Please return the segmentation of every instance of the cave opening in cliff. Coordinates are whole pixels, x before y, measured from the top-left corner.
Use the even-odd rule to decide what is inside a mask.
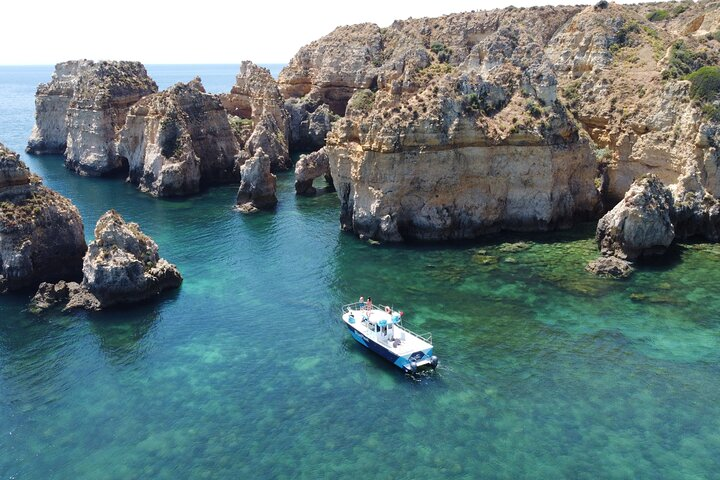
[[[129,174],[129,161],[126,157],[118,156],[118,164],[117,168],[113,171],[113,176],[116,176],[120,178],[128,178]]]

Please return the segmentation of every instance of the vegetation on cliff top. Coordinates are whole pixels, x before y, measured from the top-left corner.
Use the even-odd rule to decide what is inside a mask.
[[[691,97],[701,103],[703,111],[711,120],[720,121],[720,105],[717,104],[720,102],[720,67],[716,66],[704,66],[688,75],[687,78],[691,83],[690,92]]]

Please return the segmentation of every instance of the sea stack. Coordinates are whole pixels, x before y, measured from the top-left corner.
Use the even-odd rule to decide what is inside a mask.
[[[674,204],[671,192],[655,175],[647,175],[634,182],[622,201],[600,219],[597,226],[596,237],[601,256],[587,265],[586,270],[601,276],[618,277],[627,277],[633,271],[632,262],[644,257],[664,254],[675,238],[675,228],[672,221],[674,214]]]
[[[119,159],[128,164],[129,170],[128,179],[141,190],[155,196],[180,196],[196,193],[204,186],[226,183],[239,180],[234,170],[239,148],[226,114],[218,96],[206,93],[200,79],[196,78],[188,83],[179,83],[162,92],[147,96],[131,107],[124,125],[119,134],[117,150]]]
[[[244,213],[252,213],[262,210],[268,210],[273,208],[277,205],[276,190],[276,177],[271,172],[271,160],[269,156],[268,157],[260,147],[251,158],[245,161],[241,168],[241,174],[242,180],[238,191],[237,200],[238,210]]]
[[[66,198],[43,186],[39,177],[32,174],[17,154],[0,144],[0,293],[7,291],[33,287],[44,281],[56,281],[62,278],[79,279],[81,275],[82,260],[87,248],[84,237],[83,223],[77,208]]]
[[[164,290],[179,287],[182,282],[182,277],[176,267],[159,256],[157,244],[149,237],[142,232],[136,223],[127,223],[116,211],[112,210],[105,213],[98,221],[94,232],[95,238],[90,244],[83,260],[82,269],[83,278],[81,284],[60,282],[56,285],[46,284],[41,285],[33,300],[33,307],[41,309],[68,302],[64,309],[81,308],[91,310],[100,310],[118,304],[134,303],[154,297]]]
[[[125,123],[125,117],[130,107],[141,98],[157,91],[157,84],[149,77],[142,63],[123,61],[99,61],[80,60],[57,64],[51,83],[39,85],[36,97],[36,124],[27,147],[29,153],[64,153],[66,166],[82,175],[97,176],[112,174],[125,168],[123,161],[116,155],[115,146],[116,135]]]
[[[250,156],[254,155],[256,149],[261,148],[271,161],[272,172],[288,170],[291,165],[288,144],[289,129],[288,122],[288,115],[283,105],[284,101],[281,95],[276,82],[267,68],[260,67],[249,61],[243,61],[239,73],[236,77],[236,83],[229,94],[224,94],[220,96],[222,103],[229,115],[233,125],[242,126],[245,121],[251,123],[252,129],[248,131],[249,136],[237,131],[242,148],[246,150]]]

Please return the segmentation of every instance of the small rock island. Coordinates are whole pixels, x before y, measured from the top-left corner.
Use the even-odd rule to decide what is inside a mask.
[[[45,283],[41,284],[33,300],[34,308],[42,309],[64,303],[64,309],[82,308],[89,310],[100,310],[118,304],[133,303],[151,298],[165,290],[179,287],[182,282],[182,277],[176,266],[169,263],[159,256],[157,244],[149,237],[142,232],[137,224],[126,222],[116,211],[112,210],[104,214],[98,221],[94,232],[95,238],[89,245],[82,263],[82,284],[61,282],[56,285]]]

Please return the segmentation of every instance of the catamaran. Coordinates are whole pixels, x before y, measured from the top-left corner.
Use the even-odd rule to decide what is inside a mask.
[[[342,320],[347,326],[352,336],[357,342],[386,359],[407,372],[412,373],[427,367],[436,368],[439,359],[433,354],[432,336],[429,334],[419,335],[402,326],[402,313],[388,306],[378,305],[362,302],[348,304],[343,307]]]

